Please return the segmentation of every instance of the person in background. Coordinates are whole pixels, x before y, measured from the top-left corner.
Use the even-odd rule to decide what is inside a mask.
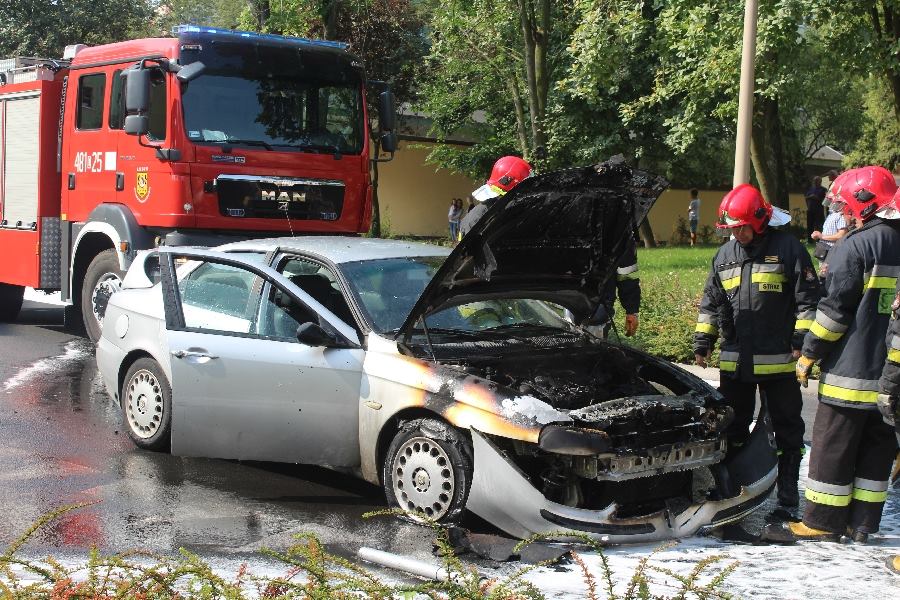
[[[701,202],[699,198],[699,191],[695,188],[690,190],[691,199],[688,208],[688,216],[690,236],[690,246],[694,246],[696,244],[699,219],[700,206]]]
[[[463,214],[463,203],[461,198],[453,198],[448,212],[449,230],[449,235],[451,242],[456,243],[459,239],[459,232],[460,224]]]
[[[466,215],[474,210],[476,206],[476,202],[474,198],[470,195],[469,198],[468,206],[466,211]]]
[[[821,231],[813,231],[811,238],[816,241],[814,255],[819,261],[819,274],[820,282],[823,286],[827,271],[827,255],[833,246],[849,232],[849,226],[841,208],[842,204],[833,202],[830,190],[825,202],[829,212]]]
[[[821,228],[824,217],[823,204],[828,190],[821,185],[821,177],[815,176],[812,181],[812,186],[805,191],[805,198],[807,210],[807,234],[812,240],[812,233]]]

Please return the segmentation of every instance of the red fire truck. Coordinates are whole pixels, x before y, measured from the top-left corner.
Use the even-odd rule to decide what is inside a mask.
[[[26,286],[46,291],[60,290],[62,299],[71,303],[66,315],[81,320],[91,340],[98,339],[107,302],[137,251],[159,245],[211,245],[241,238],[302,233],[357,234],[369,230],[372,209],[371,150],[364,67],[345,44],[185,25],[176,27],[171,38],[141,39],[94,47],[69,46],[62,60],[8,59],[0,64],[0,321],[16,319]],[[379,94],[380,148],[393,154],[395,146],[393,95],[387,89]]]

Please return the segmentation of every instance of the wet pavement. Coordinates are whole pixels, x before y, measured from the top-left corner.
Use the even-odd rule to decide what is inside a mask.
[[[30,554],[80,554],[94,547],[105,553],[139,550],[172,555],[182,547],[204,555],[236,556],[255,553],[262,548],[282,549],[293,543],[296,532],[316,533],[331,551],[351,557],[362,544],[422,558],[430,556],[431,531],[390,517],[362,518],[364,513],[385,508],[381,489],[353,477],[315,467],[175,457],[136,449],[125,433],[118,408],[107,396],[97,371],[90,341],[67,333],[62,326],[62,307],[26,302],[17,324],[0,324],[0,507],[0,548],[4,548],[44,514],[69,504],[90,503],[84,507],[64,514],[36,532],[23,549]]]

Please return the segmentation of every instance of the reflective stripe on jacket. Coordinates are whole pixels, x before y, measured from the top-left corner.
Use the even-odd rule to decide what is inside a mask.
[[[712,349],[717,338],[721,336],[720,370],[745,381],[793,376],[795,365],[791,352],[801,346],[805,333],[812,324],[819,295],[818,278],[808,253],[795,237],[782,231],[770,228],[750,249],[743,248],[735,239],[725,243],[716,254],[705,286],[694,337],[694,351],[701,355]]]
[[[819,386],[819,400],[829,404],[876,410],[877,393],[887,351],[885,339],[900,272],[900,228],[893,222],[875,218],[847,236],[829,252],[829,270],[826,280],[826,295],[819,304],[815,319],[804,342],[803,355],[821,360],[822,375]]]
[[[885,363],[880,381],[880,391],[890,396],[900,397],[900,313],[900,301],[900,279],[897,284],[894,301],[892,305],[892,314],[885,341],[887,353]]]

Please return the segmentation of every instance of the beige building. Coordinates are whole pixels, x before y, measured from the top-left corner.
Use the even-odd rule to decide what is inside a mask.
[[[394,161],[379,164],[379,194],[384,232],[393,235],[439,237],[448,236],[447,214],[452,197],[462,197],[466,206],[470,192],[483,183],[426,163],[426,158],[433,143],[403,141],[395,155]],[[649,215],[650,224],[658,241],[671,241],[676,232],[679,217],[686,221],[690,197],[689,190],[669,189],[662,194]],[[726,191],[720,190],[700,190],[701,210],[699,223],[714,228],[718,206]],[[795,220],[805,224],[805,205],[802,194],[791,194],[789,204]]]

